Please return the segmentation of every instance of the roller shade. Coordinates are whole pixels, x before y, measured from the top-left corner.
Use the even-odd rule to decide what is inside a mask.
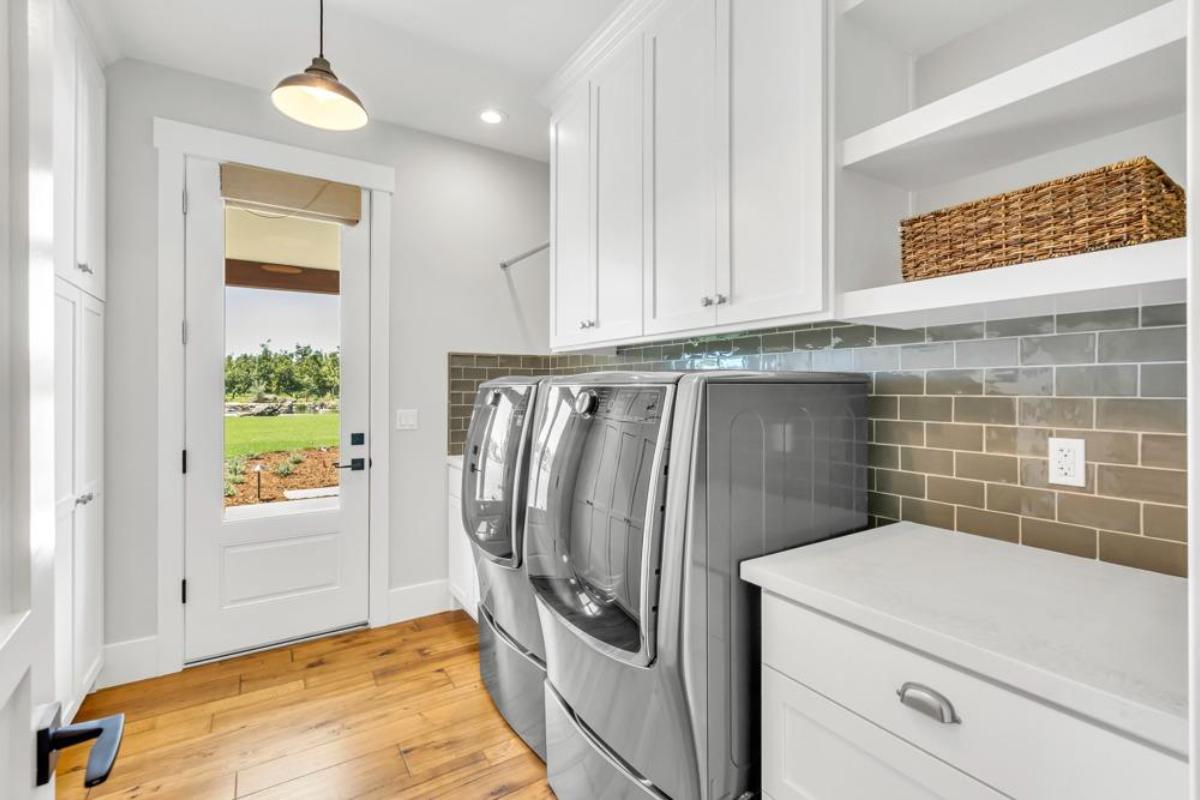
[[[287,214],[355,226],[361,219],[361,190],[357,186],[239,164],[221,164],[221,194],[231,206],[248,209]]]

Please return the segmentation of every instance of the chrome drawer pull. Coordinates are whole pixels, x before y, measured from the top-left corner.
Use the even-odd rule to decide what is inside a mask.
[[[956,713],[952,704],[946,697],[935,690],[921,684],[913,682],[905,682],[897,692],[901,703],[943,724],[960,724],[961,720]]]
[[[78,270],[87,274],[94,274],[94,270],[85,262],[81,262],[76,264]]]

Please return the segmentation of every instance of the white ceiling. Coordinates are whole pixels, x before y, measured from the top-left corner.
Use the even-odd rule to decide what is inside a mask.
[[[326,53],[339,77],[359,95],[372,117],[546,160],[548,113],[536,103],[535,94],[570,56],[624,0],[326,0]],[[317,48],[317,0],[78,0],[108,62],[134,58],[262,89],[264,100],[278,79],[306,68]],[[502,126],[486,126],[478,120],[478,112],[485,107],[498,107],[510,116]]]

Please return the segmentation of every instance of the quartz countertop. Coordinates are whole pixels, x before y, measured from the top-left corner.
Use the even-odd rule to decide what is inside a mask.
[[[1187,656],[1187,581],[1178,578],[906,522],[871,530],[744,562],[740,576],[764,590],[1117,729],[1183,756],[1188,751]]]
[[[447,462],[449,466],[461,470],[463,466],[463,455],[447,455]]]

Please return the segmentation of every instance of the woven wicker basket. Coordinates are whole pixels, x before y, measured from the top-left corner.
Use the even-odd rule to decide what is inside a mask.
[[[905,280],[917,280],[1185,236],[1185,192],[1148,158],[1143,157],[918,216],[901,222],[902,274]]]

